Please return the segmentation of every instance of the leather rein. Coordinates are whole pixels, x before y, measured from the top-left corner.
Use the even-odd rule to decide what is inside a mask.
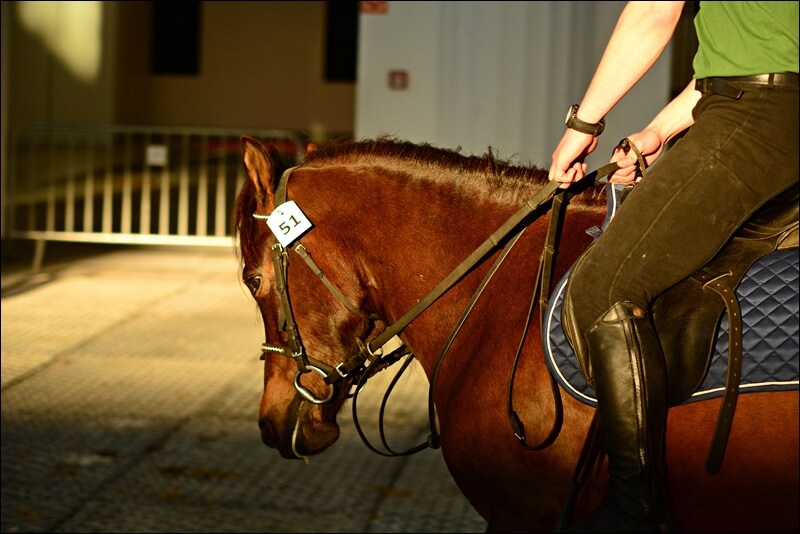
[[[580,181],[563,189],[560,182],[550,182],[530,198],[507,220],[412,308],[370,341],[365,340],[378,317],[364,313],[346,299],[342,292],[328,279],[299,239],[287,247],[275,242],[271,249],[276,281],[276,290],[280,298],[279,329],[287,333],[287,345],[265,343],[261,345],[262,359],[270,352],[293,358],[298,368],[294,381],[295,388],[304,399],[315,404],[323,404],[332,400],[336,383],[348,379],[355,390],[347,394],[353,401],[353,418],[362,441],[374,452],[387,456],[403,456],[413,454],[427,448],[438,448],[440,444],[433,398],[439,370],[448,350],[487,284],[529,224],[521,224],[551,200],[552,211],[545,243],[540,259],[536,282],[523,334],[517,350],[508,391],[508,412],[513,432],[523,446],[532,450],[540,450],[550,445],[559,434],[563,417],[559,386],[551,375],[551,384],[556,410],[551,430],[540,444],[533,446],[527,445],[523,423],[513,410],[512,395],[514,375],[537,294],[542,318],[549,299],[557,237],[566,202],[578,192],[618,170],[617,163],[609,163],[586,175]],[[440,353],[431,378],[428,399],[430,434],[427,440],[402,452],[392,451],[383,439],[388,454],[374,448],[360,428],[356,413],[356,395],[370,377],[403,358],[408,358],[386,392],[386,398],[414,357],[398,336],[414,320],[501,245],[505,248],[487,273],[457,322]],[[289,259],[288,248],[293,249],[342,305],[362,319],[360,333],[355,339],[358,350],[334,367],[309,356],[300,335],[289,295],[287,278]],[[326,396],[320,397],[300,383],[300,376],[312,371],[322,376],[329,388]],[[287,184],[295,165],[283,172],[275,196],[275,207],[287,201]],[[626,150],[630,147],[636,153],[641,170],[645,162],[636,147],[624,138],[618,145]],[[266,221],[270,214],[253,213],[253,218]]]

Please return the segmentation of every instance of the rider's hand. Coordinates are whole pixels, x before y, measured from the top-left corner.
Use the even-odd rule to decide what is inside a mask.
[[[627,185],[631,185],[641,181],[643,169],[639,169],[636,153],[630,148],[626,153],[621,146],[617,146],[614,150],[610,161],[618,164],[621,168],[609,177],[609,182]],[[645,129],[627,138],[640,152],[645,162],[645,166],[649,167],[660,155],[663,150],[665,142],[655,130]]]
[[[586,174],[587,166],[583,160],[597,147],[598,139],[589,134],[585,134],[572,129],[567,129],[552,156],[552,162],[549,172],[549,180],[563,183],[562,188],[566,188],[570,184],[583,178]]]

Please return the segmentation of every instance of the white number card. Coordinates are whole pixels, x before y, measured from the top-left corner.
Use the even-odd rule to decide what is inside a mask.
[[[267,225],[283,247],[287,247],[296,240],[312,228],[312,224],[294,201],[288,201],[278,206],[267,218]]]

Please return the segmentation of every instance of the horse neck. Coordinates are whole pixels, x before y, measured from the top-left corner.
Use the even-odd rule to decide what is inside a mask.
[[[510,194],[482,195],[449,185],[446,180],[407,179],[403,174],[382,172],[374,169],[369,173],[337,168],[297,174],[296,182],[289,192],[304,196],[299,201],[301,207],[307,208],[316,227],[309,235],[307,245],[316,258],[323,250],[332,269],[345,272],[335,274],[349,290],[354,291],[367,308],[391,324],[411,309],[497,229],[525,201]],[[404,333],[425,367],[429,366],[447,334],[480,282],[479,274],[471,274],[462,280],[409,326]],[[491,262],[486,260],[474,273],[484,273]],[[531,241],[534,248],[542,239],[538,232]],[[521,275],[531,275],[526,269]]]

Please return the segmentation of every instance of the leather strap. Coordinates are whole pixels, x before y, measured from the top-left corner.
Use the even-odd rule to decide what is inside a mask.
[[[332,283],[318,266],[304,245],[298,241],[294,248],[298,255],[302,258],[312,271],[325,285],[337,300],[345,306],[349,310],[356,315],[363,315],[362,313],[354,304],[350,303],[337,287]]]
[[[562,221],[563,212],[566,208],[565,200],[568,204],[569,199],[576,194],[566,189],[562,195],[556,195],[553,200],[550,219],[539,265],[540,275],[539,275],[541,291],[539,303],[540,307],[540,320],[543,320],[549,301],[551,289],[553,267],[556,244]],[[605,165],[585,176],[584,180],[600,183],[607,182],[606,177],[620,168],[617,163],[613,162]],[[624,138],[616,146],[626,151],[633,150],[636,156],[639,167],[638,171],[643,177],[646,170],[646,163],[639,149],[628,138]]]
[[[585,483],[592,467],[601,462],[601,427],[599,423],[599,412],[595,409],[584,443],[583,447],[575,468],[567,497],[562,507],[555,527],[554,532],[564,532],[572,520],[579,492]],[[543,290],[540,299],[540,320],[544,320],[549,301],[551,280],[552,266],[543,267],[543,263],[552,264],[555,250],[555,239],[559,231],[549,228],[540,266],[542,277],[539,285]],[[646,163],[638,147],[628,138],[624,138],[616,146],[626,151],[633,150],[637,158],[638,166],[637,173],[644,176],[646,169]],[[610,175],[620,167],[615,163],[610,163],[597,170],[596,178]],[[561,225],[561,202],[557,206],[554,201],[550,225]],[[540,328],[544,328],[543,323]]]
[[[283,203],[287,201],[287,189],[288,179],[292,172],[300,166],[292,166],[294,167],[287,168],[282,174],[275,192],[274,199],[274,204],[276,207]]]
[[[695,85],[695,89],[705,94],[713,94],[727,97],[738,100],[742,96],[743,91],[721,79],[722,78],[707,78],[696,80]]]
[[[602,461],[602,444],[599,412],[595,410],[574,472],[569,491],[554,528],[552,532],[564,532],[571,524],[580,488],[584,485],[594,467]]]
[[[373,354],[398,334],[463,277],[468,272],[511,235],[511,240],[515,240],[527,226],[520,227],[529,216],[553,198],[555,209],[549,222],[547,243],[540,259],[537,288],[544,296],[540,301],[540,305],[547,303],[551,289],[553,260],[555,255],[555,241],[561,224],[562,198],[569,198],[569,188],[561,190],[561,182],[552,181],[547,184],[528,200],[500,227],[411,309],[358,352],[340,364],[324,380],[330,384],[339,378],[335,375],[347,376],[353,369],[357,368],[368,358],[367,354]],[[616,171],[620,167],[613,161],[584,176],[580,183],[581,189]],[[288,179],[295,166],[284,171],[276,190],[274,202],[276,206],[286,201]],[[432,387],[429,393],[429,410],[431,414],[431,435],[426,446],[437,447],[439,442],[432,402]],[[308,358],[303,351],[292,348],[292,355],[302,370],[308,364]],[[285,251],[280,247],[280,253],[273,251],[276,271],[285,268]],[[550,434],[537,448],[546,447],[556,438],[561,423],[557,420]],[[309,255],[301,253],[306,249],[298,244],[295,249],[315,272],[319,270]],[[634,148],[643,170],[644,162],[638,151],[627,138],[620,142],[620,146]],[[286,316],[291,314],[287,293],[282,294]],[[349,309],[352,305],[344,299],[340,299]],[[518,436],[524,446],[524,431]],[[554,383],[554,395],[560,394]],[[424,446],[414,447],[414,451],[421,450]],[[263,215],[253,214],[258,218],[267,218]],[[300,332],[296,332],[298,341]],[[286,317],[287,323],[292,321]],[[325,281],[324,274],[321,279]]]
[[[395,335],[399,333],[463,277],[469,271],[481,261],[505,239],[527,217],[551,199],[562,184],[558,182],[550,182],[537,193],[526,201],[520,209],[516,212],[434,288],[413,307],[397,321],[391,325],[380,335],[369,344],[373,350],[378,348]]]
[[[732,280],[732,273],[726,273],[715,278],[711,279],[710,275],[702,271],[694,277],[703,284],[704,289],[709,289],[721,297],[725,304],[729,323],[729,341],[726,385],[706,463],[706,471],[710,474],[716,474],[721,468],[738,398],[742,365],[742,326],[741,309],[735,290],[731,283],[726,283]]]
[[[562,218],[569,201],[580,189],[568,188],[559,191],[553,198],[547,232],[539,262],[534,298],[539,292],[540,331],[544,332],[544,319],[552,290],[552,282],[557,244],[562,224]],[[522,446],[528,450],[541,450],[547,447],[557,438],[562,422],[562,408],[559,385],[551,374],[551,386],[555,403],[555,415],[554,422],[548,435],[537,445],[527,445],[524,424],[513,408],[513,389],[516,371],[524,340],[524,336],[533,311],[534,301],[532,300],[521,339],[515,356],[508,387],[508,417],[514,433]],[[607,182],[606,177],[620,168],[617,163],[611,162],[586,175],[580,182],[584,187],[594,183]],[[617,145],[625,151],[634,150],[642,173],[645,168],[645,163],[640,151],[627,137]]]
[[[695,88],[702,93],[720,95],[735,99],[739,99],[744,93],[742,86],[755,89],[780,87],[798,89],[798,73],[787,72],[785,73],[776,73],[748,76],[726,77],[714,77],[698,79],[695,83]]]

